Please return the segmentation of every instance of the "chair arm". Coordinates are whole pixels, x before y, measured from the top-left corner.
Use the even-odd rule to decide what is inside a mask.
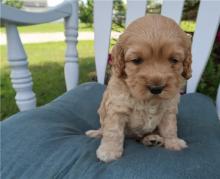
[[[28,63],[26,54],[21,40],[17,28],[18,25],[32,25],[50,22],[53,21],[64,18],[65,28],[65,34],[67,46],[65,56],[65,66],[64,70],[67,90],[74,88],[78,83],[78,55],[76,45],[77,47],[78,25],[78,1],[74,0],[65,0],[64,2],[56,7],[45,12],[35,13],[27,12],[10,7],[1,3],[0,2],[1,13],[0,20],[5,23],[7,36],[7,43],[8,59],[11,70],[11,76],[12,85],[16,92],[16,103],[20,111],[30,110],[36,107],[36,96],[32,89],[32,77],[31,73],[28,68]]]
[[[31,25],[45,23],[53,21],[70,16],[72,13],[72,6],[70,2],[68,1],[66,1],[61,4],[45,12],[37,13],[28,12],[24,11],[11,7],[8,6],[1,3],[0,2],[1,10],[1,16],[0,18],[3,23],[7,22],[8,23],[12,23],[18,25]]]

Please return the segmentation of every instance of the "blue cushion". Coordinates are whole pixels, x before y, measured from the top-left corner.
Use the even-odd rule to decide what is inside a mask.
[[[75,89],[68,92],[45,106],[26,112],[21,112],[9,118],[2,122],[2,178],[7,179],[17,178],[26,179],[70,178],[79,179],[88,179],[92,178],[99,179],[136,179],[140,178],[159,179],[205,179],[209,178],[214,179],[220,178],[220,126],[213,102],[207,97],[201,94],[195,93],[182,96],[179,108],[178,120],[179,136],[187,141],[189,148],[179,152],[169,151],[163,148],[155,147],[146,147],[139,143],[130,139],[126,139],[124,154],[122,158],[116,161],[107,164],[97,160],[95,152],[100,142],[100,139],[89,138],[83,134],[87,129],[95,129],[99,127],[99,120],[97,112],[105,87],[96,83],[88,83],[79,86]]]

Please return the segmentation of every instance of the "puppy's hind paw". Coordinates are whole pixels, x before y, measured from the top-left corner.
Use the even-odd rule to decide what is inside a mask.
[[[85,133],[88,137],[97,138],[101,138],[102,136],[102,129],[97,129],[99,130],[89,130],[85,132],[87,133]]]
[[[146,136],[142,139],[141,143],[142,142],[144,145],[149,146],[160,146],[164,145],[164,139],[160,136],[155,134],[151,134]]]
[[[170,150],[180,151],[181,150],[188,147],[187,146],[187,145],[185,141],[181,139],[177,138],[173,138],[171,139],[165,139],[165,148],[169,149]]]

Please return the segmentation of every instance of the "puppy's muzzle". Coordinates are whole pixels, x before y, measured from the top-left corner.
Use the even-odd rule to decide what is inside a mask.
[[[163,90],[165,86],[148,86],[148,90],[149,89],[151,93],[156,95],[161,93]]]

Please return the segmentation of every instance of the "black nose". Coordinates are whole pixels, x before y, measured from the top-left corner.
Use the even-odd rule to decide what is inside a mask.
[[[148,88],[152,94],[160,94],[164,88],[166,86],[148,86]]]

